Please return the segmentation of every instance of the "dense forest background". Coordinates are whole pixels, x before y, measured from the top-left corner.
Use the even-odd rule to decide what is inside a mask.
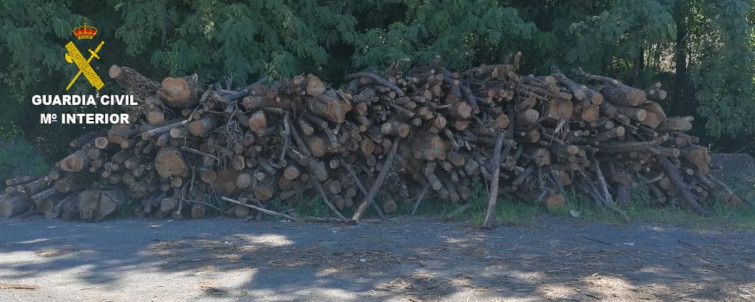
[[[113,64],[129,66],[154,79],[197,73],[205,84],[220,82],[241,84],[263,76],[288,77],[304,72],[317,74],[337,87],[345,73],[363,69],[382,71],[392,65],[401,68],[429,62],[436,54],[442,55],[442,64],[456,71],[480,64],[504,62],[511,53],[523,51],[522,73],[547,74],[553,64],[567,72],[579,66],[590,72],[618,78],[632,86],[647,87],[659,80],[669,92],[669,98],[662,104],[671,115],[695,115],[696,132],[714,151],[755,152],[755,107],[753,33],[755,10],[753,0],[379,0],[350,1],[318,0],[276,0],[222,1],[214,0],[146,1],[0,0],[0,41],[0,141],[0,168],[8,169],[22,165],[45,166],[31,150],[37,149],[50,162],[67,152],[67,141],[87,130],[79,126],[39,125],[38,116],[43,112],[93,111],[93,108],[45,107],[31,105],[32,94],[61,94],[76,71],[63,58],[65,43],[74,39],[71,29],[86,22],[100,30],[94,41],[78,41],[79,48],[94,47],[103,39],[106,43],[100,53],[101,59],[92,64],[101,76],[107,78],[107,69]],[[73,94],[93,94],[87,82],[80,79],[69,92]],[[120,93],[119,87],[111,82],[100,93]]]

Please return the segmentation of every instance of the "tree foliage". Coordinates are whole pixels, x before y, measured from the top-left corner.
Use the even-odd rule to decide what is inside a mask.
[[[702,24],[704,30],[700,31],[704,38],[699,40],[698,56],[691,72],[696,94],[697,106],[700,116],[706,119],[706,130],[709,135],[716,137],[726,134],[748,137],[755,133],[755,87],[753,87],[753,77],[755,73],[752,40],[752,25],[747,19],[747,15],[752,9],[752,1],[742,0],[724,0],[720,1],[706,1],[702,7],[704,15],[712,16],[708,22]]]
[[[30,106],[31,94],[60,94],[76,70],[63,60],[65,42],[73,39],[70,29],[86,21],[99,29],[98,41],[82,46],[94,48],[100,39],[106,41],[101,60],[92,65],[103,77],[111,64],[129,65],[152,78],[198,73],[204,84],[219,83],[234,87],[261,76],[289,77],[302,72],[312,72],[335,84],[340,83],[343,74],[356,69],[384,70],[393,64],[403,67],[429,62],[435,55],[442,55],[442,64],[458,71],[478,64],[502,62],[518,50],[524,53],[522,71],[543,74],[555,63],[565,72],[580,66],[592,72],[617,77],[632,85],[643,86],[661,80],[671,93],[669,102],[662,104],[674,114],[693,114],[704,123],[708,141],[752,134],[755,129],[755,89],[753,85],[753,0],[377,0],[355,1],[316,0],[185,0],[181,1],[71,0],[0,0],[1,31],[0,36],[0,87],[4,92],[0,97],[0,133],[21,133],[28,137],[52,137],[41,145],[59,146],[66,135],[50,135],[57,128],[38,125],[36,115],[41,112],[71,111],[66,108],[43,108]],[[79,81],[70,93],[93,93],[85,82]],[[117,85],[107,85],[102,93],[117,92]]]
[[[525,21],[520,18],[516,8],[497,6],[496,1],[486,0],[458,1],[426,1],[412,0],[407,2],[405,21],[392,23],[386,27],[371,28],[358,36],[354,64],[359,67],[380,68],[403,60],[415,63],[429,62],[435,55],[441,55],[444,65],[455,70],[486,62],[499,62],[504,60],[506,56],[521,49],[535,38],[538,31],[534,23]]]

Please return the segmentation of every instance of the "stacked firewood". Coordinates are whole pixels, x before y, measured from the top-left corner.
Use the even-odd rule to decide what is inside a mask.
[[[319,196],[338,221],[358,221],[370,206],[381,217],[396,210],[399,202],[417,203],[428,193],[454,203],[464,203],[471,199],[473,182],[488,184],[492,209],[499,194],[516,194],[553,209],[564,205],[568,187],[625,216],[621,205],[629,202],[629,188],[633,185],[645,186],[660,204],[673,200],[703,215],[714,196],[736,205],[743,201],[710,173],[710,157],[697,138],[683,133],[691,129],[692,117],[667,117],[658,102],[667,96],[659,83],[643,91],[606,77],[575,71],[587,84],[576,82],[554,67],[550,76],[519,76],[517,55],[513,64],[485,65],[459,73],[449,72],[436,62],[402,73],[393,71],[385,77],[366,72],[346,75],[344,89],[333,89],[312,74],[285,80],[263,80],[233,90],[218,84],[202,89],[197,76],[166,78],[159,84],[126,67],[112,66],[109,76],[140,100],[140,106],[128,108],[131,123],[89,133],[69,144],[75,151],[59,162],[49,174],[6,180],[6,194],[0,197],[0,214],[7,217],[34,210],[46,213],[46,217],[98,221],[122,209],[142,216],[202,218],[209,209],[241,218],[263,213],[292,217],[267,209],[272,199],[294,203],[306,196]]]

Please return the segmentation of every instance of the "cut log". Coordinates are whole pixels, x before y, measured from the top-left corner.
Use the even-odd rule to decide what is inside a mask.
[[[248,127],[257,134],[259,135],[264,134],[264,131],[267,127],[267,120],[264,111],[260,111],[253,113],[249,118],[248,123]]]
[[[565,205],[566,201],[565,197],[561,194],[553,194],[544,199],[543,204],[547,209],[549,211],[555,211],[561,208]]]
[[[153,108],[146,113],[146,118],[149,124],[155,125],[162,124],[165,120],[165,113],[161,110],[158,108]]]
[[[69,155],[60,162],[59,163],[59,167],[63,170],[67,172],[78,172],[83,170],[83,169],[88,167],[89,163],[89,159],[87,155],[85,150],[81,150]]]
[[[193,106],[198,103],[197,93],[198,85],[198,79],[196,75],[193,76],[176,78],[168,77],[163,80],[160,88],[157,92],[157,94],[164,103],[166,105],[175,108],[184,108]]]
[[[318,97],[324,93],[327,88],[320,78],[311,74],[308,74],[306,80],[306,94],[313,97]]]
[[[18,185],[16,191],[20,193],[23,193],[29,196],[36,194],[44,190],[50,186],[51,182],[50,178],[47,176],[42,176],[33,181],[26,183],[22,185]]]
[[[252,176],[251,174],[247,173],[242,173],[237,176],[236,181],[236,187],[243,190],[251,186],[253,181]]]
[[[593,75],[584,71],[580,68],[577,72],[587,78],[594,80],[601,81],[607,84],[601,91],[608,102],[618,105],[633,107],[643,104],[648,100],[645,91],[639,89],[633,88],[619,82],[618,80],[601,76]]]
[[[338,123],[344,123],[346,114],[351,111],[351,104],[348,102],[343,100],[336,95],[334,91],[329,90],[318,97],[307,101],[307,109],[314,114],[330,121]]]
[[[95,138],[94,142],[94,146],[98,149],[104,149],[108,147],[109,143],[107,137],[103,136],[101,137],[99,137]]]
[[[210,133],[214,129],[219,126],[219,122],[217,119],[208,116],[201,119],[190,122],[186,127],[189,133],[195,136],[203,136]]]
[[[651,128],[656,128],[660,123],[664,121],[667,117],[664,111],[660,105],[656,102],[648,101],[643,108],[647,113],[647,117],[640,123]]]
[[[693,128],[691,122],[694,121],[694,117],[688,116],[686,117],[676,117],[668,118],[662,122],[657,126],[655,130],[659,133],[664,134],[662,133],[684,132],[689,131]]]
[[[647,89],[645,91],[647,95],[648,99],[652,100],[657,101],[665,100],[667,96],[667,92],[666,91],[662,89],[662,86],[660,82],[656,82],[654,85]]]
[[[601,92],[605,97],[607,101],[617,105],[632,107],[635,107],[643,104],[647,101],[647,97],[644,91],[639,89],[633,88],[623,84],[617,84],[619,85],[606,86]]]
[[[381,127],[381,133],[386,135],[393,136],[398,136],[402,138],[406,137],[410,134],[411,126],[405,123],[400,122],[396,120],[392,120],[383,124]]]
[[[55,182],[54,187],[57,191],[61,193],[65,193],[82,190],[91,184],[91,183],[84,175],[80,174],[74,174],[62,179],[60,179]]]
[[[291,180],[297,179],[301,174],[301,170],[297,167],[295,165],[291,165],[287,167],[284,170],[283,174],[284,178]]]
[[[308,136],[302,137],[308,149],[311,153],[313,157],[318,158],[325,156],[327,153],[327,147],[323,139],[315,135]]]
[[[31,209],[33,204],[29,198],[29,197],[23,194],[16,195],[0,195],[0,217],[9,218],[26,212]]]
[[[157,153],[154,166],[160,177],[165,178],[183,175],[187,170],[187,165],[183,158],[181,151],[177,149],[169,148],[163,148]]]
[[[574,99],[580,102],[582,102],[586,97],[585,93],[582,89],[581,85],[576,83],[567,77],[554,65],[551,69],[552,75],[565,87],[570,91]]]
[[[591,104],[598,106],[604,103],[604,97],[601,93],[594,90],[588,88],[583,85],[583,90],[586,94],[586,98],[589,99]]]
[[[413,158],[428,160],[445,159],[446,155],[446,146],[444,141],[437,135],[427,132],[419,132],[415,134],[410,146],[411,146]]]
[[[638,107],[633,107],[621,106],[617,105],[615,106],[614,106],[618,112],[618,113],[626,115],[628,117],[633,120],[640,122],[644,121],[647,116],[647,112],[643,109]]]
[[[266,175],[266,177],[253,189],[253,193],[255,198],[261,201],[266,201],[272,198],[274,194],[276,187],[275,181],[273,175]]]
[[[92,222],[100,221],[109,215],[115,212],[118,207],[126,203],[127,198],[118,190],[105,191],[97,190],[86,190],[79,193],[78,204],[78,208],[80,212],[81,219],[85,221]]]
[[[502,130],[506,129],[509,125],[510,121],[507,115],[505,114],[500,114],[495,120],[494,124],[494,128],[497,130]],[[444,127],[440,127],[441,130]]]
[[[473,109],[468,103],[464,102],[459,102],[452,104],[451,107],[450,106],[449,111],[450,116],[461,119],[465,119],[471,117]]]
[[[689,162],[695,165],[700,173],[704,175],[708,174],[710,170],[711,157],[709,154],[708,148],[702,146],[696,145],[691,145],[681,150],[681,155]]]
[[[395,212],[397,208],[397,205],[394,199],[389,197],[387,199],[383,201],[382,208],[385,213],[388,214]]]
[[[516,124],[520,126],[528,126],[534,123],[539,119],[540,115],[540,114],[537,110],[531,109],[527,109],[523,111],[525,112],[521,112],[516,115]]]
[[[572,118],[574,111],[573,103],[570,100],[556,99],[547,103],[548,109],[545,111],[547,116],[554,118],[560,119],[564,119],[568,120]]]
[[[582,112],[581,110],[580,116],[581,120],[587,123],[595,123],[599,121],[600,119],[600,114],[599,107],[594,105],[587,105],[589,106],[582,107]]]
[[[232,169],[225,169],[217,173],[217,177],[215,181],[215,185],[219,193],[225,195],[230,195],[238,193],[239,189],[236,185],[236,181],[240,173],[239,171]]]
[[[14,178],[10,178],[5,180],[5,184],[10,187],[24,184],[38,179],[45,176],[45,174],[38,174],[40,175],[22,176]],[[52,179],[57,179],[52,177],[53,172],[57,172],[59,175],[59,172],[55,171],[55,170],[46,175]]]

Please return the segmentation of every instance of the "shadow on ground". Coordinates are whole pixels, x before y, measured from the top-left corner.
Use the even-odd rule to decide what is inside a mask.
[[[455,223],[445,223],[429,218],[401,219],[374,225],[348,226],[290,223],[278,221],[254,222],[220,219],[193,221],[124,220],[90,224],[37,219],[0,221],[0,301],[147,301],[151,300],[168,301],[418,301],[431,300],[460,301],[639,301],[755,301],[755,239],[751,231],[701,232],[644,224],[617,226],[602,224],[582,224],[563,218],[540,217],[537,227],[499,227],[491,231],[480,231]]]

